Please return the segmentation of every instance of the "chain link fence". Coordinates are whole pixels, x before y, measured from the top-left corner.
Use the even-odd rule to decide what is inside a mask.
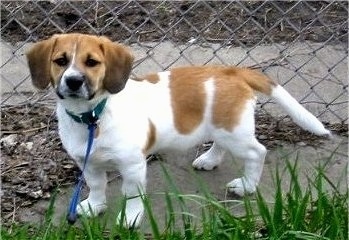
[[[134,50],[136,58],[133,74],[138,75],[154,71],[164,70],[178,65],[203,64],[217,64],[246,66],[260,69],[284,86],[303,104],[323,121],[344,124],[348,123],[347,104],[348,10],[348,3],[343,1],[129,1],[1,1],[1,107],[47,102],[54,97],[50,92],[38,92],[31,86],[29,73],[23,53],[32,42],[50,37],[53,33],[81,32],[107,36],[114,40],[127,44]],[[265,112],[273,111],[272,103],[267,99],[261,98],[260,105]]]
[[[32,86],[24,52],[36,41],[47,38],[56,33],[79,32],[109,36],[112,40],[121,42],[131,47],[135,55],[133,74],[136,76],[181,65],[192,65],[215,64],[246,66],[262,71],[281,84],[299,101],[314,114],[324,121],[331,130],[336,130],[347,138],[348,72],[348,1],[60,1],[0,1],[1,11],[1,140],[1,179],[2,183],[1,196],[1,214],[4,223],[13,222],[29,206],[41,199],[49,199],[54,188],[73,184],[77,170],[71,159],[63,150],[59,140],[53,106],[55,97],[53,91],[37,91]],[[269,149],[279,145],[281,141],[296,142],[316,146],[321,145],[322,140],[285,123],[283,113],[277,113],[273,103],[268,98],[260,97],[257,114],[257,137]],[[346,149],[341,156],[347,157]]]

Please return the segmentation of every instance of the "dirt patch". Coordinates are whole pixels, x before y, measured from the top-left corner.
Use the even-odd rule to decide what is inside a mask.
[[[243,1],[239,2],[221,1],[168,1],[164,2],[152,1],[98,1],[94,2],[84,1],[64,1],[57,3],[53,1],[2,1],[1,13],[2,39],[14,43],[20,41],[34,40],[46,38],[55,33],[76,31],[107,36],[115,40],[130,43],[137,42],[169,40],[175,42],[182,43],[196,38],[196,43],[215,42],[235,46],[248,46],[273,42],[290,42],[296,40],[308,40],[317,42],[336,41],[347,42],[347,24],[348,2],[308,1],[297,1],[293,2],[279,1]]]
[[[52,108],[36,105],[22,106],[3,108],[1,114],[1,124],[2,128],[1,137],[1,166],[2,190],[1,215],[4,222],[8,222],[17,221],[17,214],[21,209],[32,206],[37,201],[43,199],[49,199],[53,190],[59,187],[70,185],[75,181],[78,174],[78,169],[63,149],[57,131],[57,121]],[[257,119],[257,135],[260,142],[270,149],[281,146],[285,143],[291,143],[316,146],[322,143],[325,139],[317,137],[302,130],[286,118],[278,121],[270,116],[262,113],[256,115]],[[346,125],[331,125],[327,124],[327,127],[338,134],[347,136],[348,129]],[[205,150],[210,146],[206,144],[200,147],[200,152]]]
[[[62,148],[57,132],[57,123],[52,109],[44,107],[22,106],[2,109],[1,114],[1,170],[2,185],[1,212],[2,219],[6,222],[10,219],[15,219],[17,214],[22,208],[31,206],[32,204],[41,199],[49,199],[53,190],[59,186],[70,184],[76,180],[74,176],[77,171],[75,165]]]

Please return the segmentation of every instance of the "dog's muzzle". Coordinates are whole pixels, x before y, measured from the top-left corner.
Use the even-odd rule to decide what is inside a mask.
[[[70,71],[67,71],[62,75],[61,80],[56,90],[57,94],[61,99],[68,98],[82,98],[88,100],[92,99],[94,95],[94,92],[93,92],[88,84],[88,81],[86,76],[80,72],[76,71]]]

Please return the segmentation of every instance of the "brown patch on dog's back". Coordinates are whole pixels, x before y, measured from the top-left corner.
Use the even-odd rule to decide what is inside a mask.
[[[204,82],[212,78],[215,88],[212,113],[212,122],[216,127],[225,129],[230,131],[239,123],[241,114],[245,107],[246,102],[254,97],[254,90],[270,95],[272,88],[277,85],[265,75],[256,71],[244,68],[217,66],[202,66],[198,67],[182,67],[171,70],[170,78],[171,100],[174,118],[174,123],[177,130],[183,134],[190,134],[203,120],[206,103],[206,96]]]
[[[228,131],[232,131],[235,126],[239,124],[241,115],[245,107],[246,102],[254,97],[253,91],[248,85],[247,83],[240,79],[242,77],[237,74],[231,74],[229,75],[223,74],[215,77],[215,94],[212,113],[212,123],[218,128],[222,128]]]
[[[199,67],[185,67],[181,68],[177,68],[172,70],[170,74],[170,81],[169,85],[171,93],[171,101],[174,119],[174,124],[177,130],[182,134],[188,134],[192,132],[202,121],[204,116],[205,106],[205,102],[206,96],[204,86],[204,82],[207,78],[207,74],[201,71],[205,68]]]
[[[253,89],[264,94],[269,95],[271,94],[272,90],[277,84],[269,78],[264,74],[260,72],[246,68],[238,68],[238,75],[242,76],[246,83]]]
[[[150,119],[149,122],[149,128],[147,141],[145,146],[143,150],[144,153],[146,153],[152,148],[155,143],[156,139],[156,129],[152,121]]]
[[[160,79],[157,73],[151,73],[153,74],[149,74],[141,77],[137,77],[133,78],[133,80],[140,81],[147,81],[154,84],[158,82]]]

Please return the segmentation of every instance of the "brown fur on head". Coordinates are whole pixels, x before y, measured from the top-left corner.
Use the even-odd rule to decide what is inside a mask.
[[[60,34],[54,35],[50,38],[34,44],[30,50],[26,54],[33,84],[36,88],[44,89],[51,83],[54,87],[58,85],[65,70],[72,64],[86,77],[87,83],[90,89],[95,92],[105,89],[111,93],[116,93],[123,89],[126,83],[132,68],[133,60],[133,56],[128,48],[120,44],[112,42],[108,38],[74,33],[76,34]]]

